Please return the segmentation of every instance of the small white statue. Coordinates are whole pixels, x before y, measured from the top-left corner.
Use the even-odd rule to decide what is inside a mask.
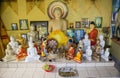
[[[13,50],[11,46],[8,44],[6,49],[5,52],[6,54],[4,58],[2,58],[4,62],[7,62],[12,61],[16,59],[16,55],[15,55]]]
[[[81,47],[82,51],[84,46],[83,47],[83,42],[84,41],[80,40],[78,46],[79,47]]]
[[[37,49],[34,47],[34,43],[29,43],[29,48],[27,48],[27,55],[28,55],[25,60],[25,62],[29,62],[38,61],[40,57],[37,53]]]
[[[110,56],[109,48],[106,48],[106,50],[104,54],[103,53],[102,57],[105,61],[109,61],[109,54]]]
[[[14,37],[12,36],[10,36],[10,40],[9,44],[12,48],[15,54],[17,54],[18,44],[18,42],[16,42]]]
[[[102,47],[103,50],[105,46],[104,36],[102,35],[99,36],[100,44]]]
[[[85,39],[83,39],[83,42],[84,46],[83,51],[86,52],[87,47],[91,45],[91,42],[88,38],[88,34],[85,34]]]
[[[86,59],[89,61],[93,60],[92,59],[91,55],[92,57],[92,51],[90,46],[89,45],[86,51]]]

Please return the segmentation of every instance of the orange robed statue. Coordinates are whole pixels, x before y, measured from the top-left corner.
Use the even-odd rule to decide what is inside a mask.
[[[99,30],[95,29],[95,24],[96,23],[92,22],[90,24],[90,29],[88,34],[89,36],[90,41],[91,39],[91,45],[94,46],[95,45],[97,40],[98,31]]]

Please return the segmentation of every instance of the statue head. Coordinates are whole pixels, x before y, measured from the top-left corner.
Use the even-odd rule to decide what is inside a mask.
[[[101,40],[105,39],[104,38],[103,35],[100,35],[99,38]]]
[[[34,47],[34,43],[29,42],[29,47]]]
[[[10,36],[10,41],[15,41],[15,38],[12,36]]]
[[[61,18],[62,14],[62,10],[61,9],[57,7],[58,8],[55,8],[53,13],[55,18]]]
[[[12,49],[12,48],[8,43],[7,48],[8,49]]]
[[[30,30],[32,31],[36,30],[35,29],[34,25],[32,24],[31,23]]]
[[[85,34],[85,39],[88,39],[88,34]]]
[[[94,29],[95,27],[95,23],[92,21],[90,24],[90,29]]]

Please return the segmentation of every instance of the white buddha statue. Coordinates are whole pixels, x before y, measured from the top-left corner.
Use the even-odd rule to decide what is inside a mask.
[[[88,48],[86,50],[86,59],[89,61],[93,60],[92,59],[91,55],[92,57],[92,51],[90,46],[88,46]]]
[[[33,41],[37,40],[37,31],[36,33],[35,28],[32,24],[30,27],[30,31],[31,32],[27,33],[28,41],[30,40],[30,37],[32,37]]]
[[[102,34],[99,36],[100,44],[102,47],[103,50],[105,46],[104,36]]]
[[[6,54],[4,58],[2,58],[4,62],[7,62],[12,61],[16,59],[16,55],[15,55],[13,50],[11,46],[8,44],[6,49],[5,52]]]
[[[85,34],[85,39],[84,37],[83,42],[84,46],[83,51],[86,52],[87,47],[91,45],[91,42],[88,38],[88,34]]]
[[[110,56],[109,48],[106,48],[105,52],[102,56],[102,57],[105,61],[109,61],[109,54]]]
[[[38,61],[40,57],[37,53],[37,49],[34,47],[34,43],[29,43],[29,48],[27,48],[27,55],[29,55],[25,58],[25,62],[29,62]]]
[[[16,42],[14,37],[12,36],[10,36],[10,42],[8,43],[12,48],[15,54],[17,54],[18,42]]]

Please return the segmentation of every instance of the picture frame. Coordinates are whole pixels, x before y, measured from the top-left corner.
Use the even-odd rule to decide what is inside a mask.
[[[21,34],[22,38],[24,38],[27,42],[27,33],[23,33]]]
[[[74,28],[74,23],[69,23],[69,28],[72,29]]]
[[[76,21],[75,24],[75,28],[81,28],[81,22],[80,21]]]
[[[14,30],[18,30],[18,28],[17,23],[12,23],[11,25],[11,29]]]
[[[41,32],[39,33],[43,36],[48,35],[48,21],[30,21],[30,25],[33,25],[35,27],[35,31]]]
[[[26,19],[20,19],[19,22],[20,26],[20,30],[28,30],[28,20]]]
[[[81,18],[81,22],[82,28],[89,28],[89,19],[87,18]]]
[[[95,17],[95,27],[98,28],[102,28],[102,17]]]

